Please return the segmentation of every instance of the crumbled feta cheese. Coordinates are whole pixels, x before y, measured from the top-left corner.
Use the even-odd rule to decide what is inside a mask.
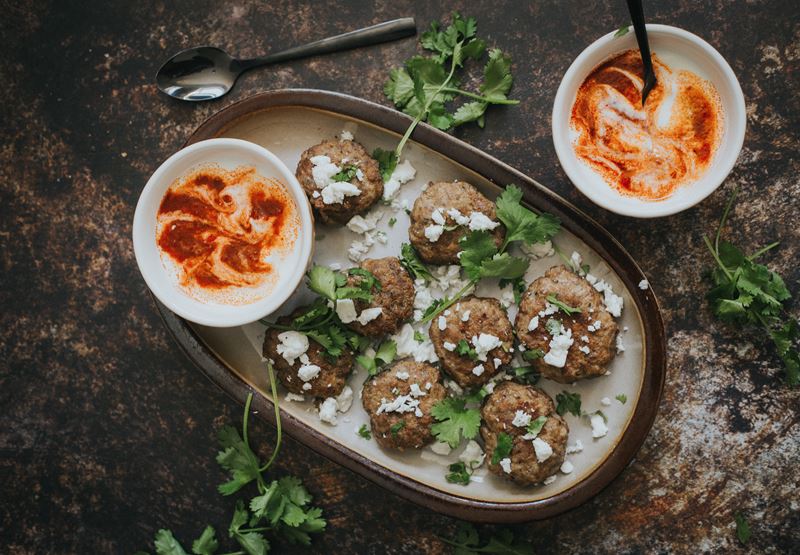
[[[543,360],[547,364],[554,367],[564,368],[569,349],[573,345],[572,329],[565,329],[562,324],[558,334],[554,335],[549,344],[549,351],[545,355]]]
[[[521,251],[530,258],[534,260],[551,256],[555,253],[551,240],[548,240],[543,243],[536,243],[529,245],[522,243],[520,246]]]
[[[511,473],[511,459],[507,457],[499,461],[499,463],[503,471],[508,474]]]
[[[312,164],[312,176],[317,188],[322,189],[331,184],[331,178],[342,170],[340,167],[332,163],[330,157],[323,155],[311,157],[310,161]]]
[[[355,173],[356,177],[358,180],[363,182],[365,177],[364,173],[363,172],[360,168],[357,168]]]
[[[346,224],[347,228],[357,234],[363,234],[375,230],[378,220],[382,215],[382,211],[377,210],[373,213],[368,214],[367,218],[360,215],[353,216]]]
[[[338,299],[336,302],[336,306],[335,310],[341,322],[346,324],[354,321],[357,317],[357,313],[353,299]]]
[[[301,365],[297,372],[298,377],[304,382],[308,382],[312,380],[318,376],[321,370],[320,366],[313,364],[307,363],[302,365]]]
[[[362,311],[357,320],[360,324],[365,325],[379,317],[383,311],[382,307],[374,307],[372,308],[368,308]]]
[[[590,354],[590,350],[588,346],[583,345],[579,347],[579,351],[583,352],[584,354],[588,355]]]
[[[517,427],[526,427],[530,424],[531,420],[531,415],[522,410],[517,410],[513,420],[511,424]]]
[[[333,425],[337,425],[337,419],[336,415],[337,411],[337,403],[336,399],[331,397],[324,400],[324,401],[319,408],[319,417],[320,421]]]
[[[318,198],[321,196],[318,190],[314,190],[312,193],[312,198]]]
[[[449,455],[452,450],[447,443],[441,442],[436,442],[430,446],[431,451],[439,455],[445,456]]]
[[[345,413],[351,408],[353,399],[353,391],[351,387],[347,385],[345,385],[342,391],[336,398],[336,402],[337,410],[342,413]]]
[[[561,466],[560,471],[565,474],[570,474],[574,469],[574,465],[570,462],[565,460]]]
[[[446,221],[444,216],[442,212],[443,208],[436,208],[431,215],[431,219],[434,223],[439,225],[444,226]]]
[[[406,160],[405,160],[396,166],[388,181],[384,184],[383,197],[384,200],[392,200],[397,194],[401,186],[410,181],[416,176],[416,169]]]
[[[611,286],[603,280],[597,280],[592,286],[599,292],[603,293],[604,297],[604,303],[608,311],[615,317],[620,317],[623,306],[623,299],[614,293]],[[587,281],[589,276],[587,275]]]
[[[430,390],[432,387],[432,383],[430,382],[426,382],[425,384],[425,388],[426,390]]]
[[[444,226],[442,225],[431,224],[424,229],[424,234],[427,239],[431,242],[436,242],[441,236],[444,231]]]
[[[602,405],[606,406],[610,406],[611,404],[611,400],[607,397],[603,397],[600,402],[601,402]]]
[[[434,347],[427,334],[423,334],[425,340],[421,343],[416,341],[414,337],[414,328],[409,324],[404,324],[398,333],[390,337],[397,344],[397,359],[412,356],[416,362],[437,362],[438,358],[435,353]]]
[[[513,285],[509,285],[501,291],[500,299],[499,300],[502,306],[507,309],[515,302],[514,292]]]
[[[396,378],[405,381],[409,378],[409,373],[404,371],[398,371],[396,374]]]
[[[490,351],[494,349],[502,346],[502,341],[496,336],[489,334],[481,333],[477,336],[473,336],[472,341],[475,350],[477,354],[477,359],[483,362],[487,361],[487,356]]]
[[[483,365],[479,364],[472,369],[472,373],[477,376],[479,376],[483,374],[485,370]]]
[[[452,208],[447,211],[447,215],[458,225],[464,226],[470,224],[470,217],[463,215],[458,209]]]
[[[576,440],[575,444],[573,445],[568,445],[566,449],[566,453],[569,454],[579,453],[579,452],[583,451],[583,445],[581,441],[582,440]]]
[[[469,321],[471,314],[471,310],[467,310],[463,312],[461,316],[461,321],[465,322]]]
[[[493,358],[493,361],[492,361],[495,368],[499,368],[502,364],[502,360],[498,358]]]
[[[550,315],[555,314],[560,309],[556,306],[546,301],[546,305],[544,309],[538,313],[538,318],[543,318]]]
[[[454,381],[450,379],[445,379],[444,382],[445,387],[455,396],[461,396],[463,393],[463,389]]]
[[[478,443],[470,439],[463,451],[459,456],[459,460],[467,464],[467,466],[474,469],[482,465],[485,457],[485,454]]]
[[[617,354],[624,353],[625,349],[624,343],[621,335],[617,335],[616,338],[616,348]]]
[[[582,257],[577,251],[573,251],[570,259],[574,268],[576,271],[580,271],[582,263]]]
[[[549,458],[553,455],[553,450],[549,443],[538,437],[533,440],[533,445],[536,456],[539,463],[543,462]]]
[[[548,485],[556,481],[557,476],[556,475],[552,475],[543,480],[543,484],[545,485]]]
[[[367,252],[368,252],[373,243],[372,240],[366,240],[361,241],[353,241],[350,246],[348,250],[348,258],[352,261],[357,263],[363,261]]]
[[[351,132],[347,130],[343,130],[340,134],[339,136],[340,140],[345,141],[352,141],[354,140],[354,136]]]
[[[590,342],[589,341],[589,337],[585,335],[584,335],[580,337],[580,340],[586,343]]]
[[[345,197],[352,196],[357,196],[361,194],[361,189],[352,183],[346,182],[334,182],[331,183],[321,190],[322,199],[324,204],[339,204],[344,201]]]
[[[415,383],[411,383],[413,384],[410,384],[410,395],[413,397],[419,397],[427,395],[427,393],[420,388],[419,384]]]
[[[438,328],[441,332],[445,330],[447,326],[447,322],[445,317],[440,315],[438,318],[437,322],[438,324]]]
[[[469,229],[472,231],[493,230],[501,224],[492,220],[484,214],[480,212],[474,211],[469,215]]]
[[[527,327],[528,331],[533,331],[538,327],[539,323],[539,316],[535,316],[530,319],[530,320]]]
[[[290,402],[301,402],[305,401],[305,397],[304,396],[289,392],[290,393],[287,393],[285,397],[285,401]]]
[[[312,388],[312,384],[307,382],[303,383],[302,388],[304,391],[310,390]]]
[[[446,341],[443,344],[443,348],[448,351],[453,352],[456,348],[456,344]]]
[[[376,414],[379,414],[392,412],[403,413],[416,411],[420,401],[414,398],[410,395],[400,395],[390,401],[382,399],[381,405],[377,408]]]
[[[650,289],[649,288],[649,283],[647,279],[644,279],[640,281],[638,285],[639,289],[644,290]]]
[[[289,365],[294,364],[295,360],[307,351],[309,346],[309,342],[306,335],[296,331],[285,331],[278,335],[279,343],[276,348],[278,354],[282,356]]]
[[[598,438],[603,437],[607,434],[608,430],[607,426],[603,417],[601,414],[595,413],[590,416],[590,422],[592,429],[592,438]]]

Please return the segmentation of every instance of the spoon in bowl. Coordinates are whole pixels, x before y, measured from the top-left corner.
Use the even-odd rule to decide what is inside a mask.
[[[626,0],[631,17],[644,68],[644,81],[642,91],[642,105],[643,107],[648,95],[657,82],[652,62],[642,4],[642,0]]]
[[[221,49],[208,46],[187,49],[175,55],[162,65],[157,74],[156,81],[159,90],[172,97],[188,101],[200,101],[216,99],[228,93],[241,73],[264,65],[386,42],[414,35],[416,31],[414,18],[400,18],[313,42],[261,57],[241,60],[232,57]]]

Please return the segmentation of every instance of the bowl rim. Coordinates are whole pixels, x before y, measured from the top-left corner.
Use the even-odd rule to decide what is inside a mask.
[[[703,50],[722,73],[733,95],[733,107],[725,112],[727,129],[739,129],[738,134],[727,137],[726,142],[735,154],[723,161],[714,161],[707,172],[714,177],[711,182],[717,182],[705,190],[694,195],[689,195],[680,202],[667,204],[656,201],[649,202],[645,201],[635,205],[620,205],[614,201],[624,197],[610,188],[603,190],[585,185],[577,165],[570,158],[572,148],[567,129],[563,125],[564,119],[571,110],[574,92],[568,84],[578,74],[586,69],[587,62],[597,51],[605,48],[617,38],[614,31],[605,34],[586,47],[573,61],[561,80],[554,99],[551,117],[551,133],[556,154],[562,168],[574,186],[595,204],[617,214],[644,219],[668,216],[684,211],[701,202],[719,188],[735,166],[744,143],[746,132],[746,108],[744,95],[737,77],[724,57],[709,43],[695,34],[674,26],[659,24],[647,24],[648,32],[653,35],[674,36],[689,42]]]
[[[133,217],[132,234],[135,258],[140,272],[152,294],[172,311],[189,321],[211,327],[234,327],[254,322],[276,311],[296,289],[300,285],[313,253],[313,215],[304,191],[294,175],[279,158],[263,146],[244,140],[232,138],[213,138],[185,146],[168,157],[153,173],[140,194]],[[254,302],[235,306],[235,310],[231,310],[231,305],[220,305],[220,311],[214,311],[213,304],[205,303],[188,297],[191,302],[180,304],[174,301],[176,294],[183,294],[164,272],[152,271],[147,262],[151,256],[148,252],[154,233],[147,221],[149,214],[147,205],[155,195],[162,196],[173,180],[161,191],[169,172],[186,158],[209,150],[209,162],[213,162],[213,151],[221,148],[239,150],[261,158],[264,163],[276,169],[283,184],[297,207],[300,223],[300,229],[293,248],[297,250],[298,261],[284,287],[275,288],[271,294]],[[202,310],[187,309],[201,306]]]

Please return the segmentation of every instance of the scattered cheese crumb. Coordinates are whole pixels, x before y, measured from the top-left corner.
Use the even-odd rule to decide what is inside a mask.
[[[535,316],[530,319],[530,320],[527,327],[528,331],[533,331],[538,328],[539,322],[539,316]]]
[[[475,469],[482,465],[485,457],[485,454],[478,443],[470,439],[463,451],[459,456],[459,460],[467,464],[471,468]]]
[[[617,335],[616,338],[616,349],[618,354],[622,353],[626,350],[625,349],[624,343],[621,335]]]
[[[531,415],[522,410],[517,410],[513,420],[511,424],[517,427],[526,427],[530,424],[531,420]]]
[[[397,380],[398,379],[405,381],[409,378],[409,373],[404,371],[400,371],[396,373]]]
[[[336,425],[337,421],[336,415],[337,409],[337,403],[336,399],[331,397],[326,399],[319,407],[319,417],[320,421],[325,422],[332,425]]]
[[[416,169],[406,160],[405,160],[396,166],[388,181],[384,184],[383,199],[389,201],[393,199],[396,196],[402,185],[414,179],[416,175]]]
[[[301,402],[305,401],[305,397],[303,395],[299,395],[290,392],[286,394],[285,399],[288,402]]]
[[[638,285],[639,289],[644,290],[650,289],[649,288],[649,284],[648,280],[644,279],[640,281]]]
[[[543,481],[544,486],[545,485],[548,485],[552,483],[556,480],[557,476],[556,475],[552,475],[548,477]]]
[[[427,239],[431,242],[436,242],[441,236],[444,231],[444,227],[441,225],[431,224],[424,229],[424,234]]]
[[[446,318],[443,316],[439,316],[438,319],[438,326],[439,330],[443,331],[446,329],[447,325]]]
[[[601,402],[602,405],[606,406],[610,406],[611,404],[611,400],[607,397],[603,397],[600,402]]]
[[[583,451],[583,445],[581,441],[582,440],[576,440],[575,444],[573,445],[568,445],[566,449],[566,453],[569,454],[579,453],[579,452]]]
[[[443,344],[444,349],[451,352],[455,350],[457,345],[451,342],[445,341]]]
[[[550,444],[538,437],[533,440],[533,445],[536,456],[539,463],[543,462],[549,458],[553,455],[553,451]]]
[[[599,414],[596,413],[590,416],[590,421],[592,429],[592,438],[599,438],[603,437],[607,434],[608,430],[607,426],[603,417]]]
[[[472,369],[472,373],[477,376],[479,376],[483,374],[485,369],[484,370],[484,365],[480,364],[478,365]]]
[[[561,466],[560,471],[565,474],[569,474],[573,471],[574,467],[572,463],[568,461],[565,460]]]
[[[357,311],[356,311],[353,299],[338,299],[336,302],[336,306],[335,310],[342,323],[350,323],[356,320],[357,316]]]
[[[447,443],[441,442],[436,442],[431,445],[431,450],[438,455],[446,456],[450,454],[451,449]]]
[[[511,459],[507,457],[499,461],[499,463],[502,469],[506,474],[511,473]]]
[[[306,335],[296,331],[286,331],[278,334],[279,343],[276,348],[278,354],[282,356],[286,361],[290,365],[294,364],[295,360],[307,351],[309,346],[308,339]]]
[[[377,318],[381,315],[383,311],[382,307],[374,307],[372,308],[368,308],[362,311],[357,320],[360,324],[365,325],[373,320]]]

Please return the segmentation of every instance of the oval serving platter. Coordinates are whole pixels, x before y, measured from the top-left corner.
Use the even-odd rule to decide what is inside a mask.
[[[366,374],[355,370],[348,382],[356,393],[352,408],[334,426],[321,422],[311,401],[280,403],[283,426],[288,434],[320,454],[403,497],[437,512],[476,522],[512,523],[546,518],[580,505],[609,484],[633,458],[653,424],[663,387],[666,366],[665,335],[658,304],[652,290],[637,287],[645,276],[624,248],[593,220],[534,180],[456,138],[422,124],[415,131],[402,156],[417,169],[417,178],[402,187],[398,198],[413,203],[425,182],[460,179],[470,182],[493,200],[506,184],[515,183],[524,190],[524,202],[534,210],[552,213],[562,221],[562,230],[553,242],[566,255],[576,250],[590,266],[592,274],[608,282],[626,305],[618,322],[625,349],[609,366],[609,375],[567,386],[543,379],[537,384],[553,396],[563,390],[581,393],[584,411],[602,410],[608,420],[608,435],[593,440],[589,419],[565,415],[570,428],[569,446],[580,440],[584,450],[566,456],[575,468],[568,474],[559,473],[554,483],[522,488],[487,472],[485,464],[475,474],[477,479],[467,486],[446,482],[447,465],[457,460],[458,450],[445,457],[433,453],[429,447],[420,452],[387,452],[355,433],[368,419],[358,395]],[[296,89],[266,92],[240,101],[213,115],[196,130],[186,145],[214,137],[235,137],[263,145],[294,169],[304,149],[348,130],[368,149],[392,149],[411,121],[404,114],[361,99],[325,91]],[[242,404],[250,390],[258,391],[253,404],[259,415],[274,423],[267,373],[260,353],[264,327],[258,323],[235,328],[211,328],[189,323],[158,304],[165,323],[189,358],[215,383]],[[335,229],[318,225],[315,260],[319,264],[337,263],[347,268],[347,246],[361,237],[344,227]],[[386,245],[376,241],[366,257],[398,256],[400,244],[407,241],[407,213],[384,206],[385,216],[378,225],[387,235]],[[532,262],[527,281],[562,261],[556,254]],[[280,311],[284,313],[300,303],[308,292],[300,291]],[[499,296],[497,285],[480,286],[478,294]],[[387,221],[393,215],[398,223],[390,228]],[[621,393],[627,397],[625,404],[614,398]]]

